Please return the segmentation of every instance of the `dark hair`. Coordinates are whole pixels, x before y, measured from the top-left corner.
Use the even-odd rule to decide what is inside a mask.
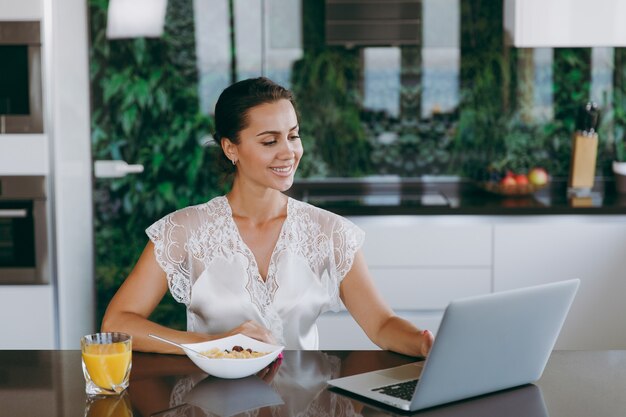
[[[283,87],[264,77],[259,77],[243,80],[235,83],[226,88],[221,94],[218,99],[215,108],[215,132],[214,136],[215,142],[219,145],[222,138],[227,138],[235,144],[239,144],[239,133],[248,126],[248,114],[250,109],[262,104],[271,103],[284,99],[289,100],[296,110],[295,100],[292,93]]]

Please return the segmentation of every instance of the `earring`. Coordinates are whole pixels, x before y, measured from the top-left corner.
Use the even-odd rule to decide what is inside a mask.
[[[236,165],[237,162],[236,159],[232,159],[231,161],[233,165]]]

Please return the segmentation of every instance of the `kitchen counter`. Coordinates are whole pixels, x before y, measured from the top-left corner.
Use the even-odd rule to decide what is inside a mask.
[[[293,197],[344,216],[373,215],[566,215],[572,214],[603,215],[626,214],[626,195],[615,193],[615,185],[612,179],[596,179],[595,186],[588,195],[568,196],[566,179],[554,179],[548,186],[529,196],[517,196],[513,197],[496,195],[483,190],[472,181],[451,177],[400,178],[394,177],[373,177],[360,179],[338,178],[297,180],[287,194]]]
[[[381,416],[394,415],[393,411],[327,389],[325,381],[332,378],[408,363],[415,359],[384,351],[286,351],[283,360],[276,373],[263,380],[255,376],[237,380],[224,380],[206,376],[186,357],[140,353],[134,352],[130,386],[123,396],[89,400],[85,394],[80,355],[80,351],[8,351],[0,351],[0,404],[4,415],[17,417],[114,416],[226,416],[237,415],[282,416],[308,415],[323,416]],[[622,415],[626,407],[626,397],[622,394],[626,383],[626,351],[554,351],[543,375],[538,383],[420,412],[416,415],[427,417],[448,417],[473,415],[485,417],[508,416],[541,417],[610,417]]]

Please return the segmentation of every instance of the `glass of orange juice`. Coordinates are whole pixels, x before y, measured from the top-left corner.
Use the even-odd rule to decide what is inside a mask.
[[[129,334],[111,332],[113,333],[97,333],[81,337],[82,367],[86,382],[86,393],[90,395],[117,395],[124,391],[129,385],[129,379],[132,362],[132,340]]]

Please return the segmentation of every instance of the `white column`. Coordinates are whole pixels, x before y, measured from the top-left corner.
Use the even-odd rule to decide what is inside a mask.
[[[57,300],[57,317],[59,328],[59,348],[64,349],[78,349],[81,336],[94,331],[95,294],[94,289],[92,201],[92,166],[90,132],[90,116],[88,47],[87,0],[44,0],[44,41],[45,105],[47,114],[46,127],[51,143],[51,159],[50,194],[53,226],[52,233],[52,255],[56,261],[53,265]]]

